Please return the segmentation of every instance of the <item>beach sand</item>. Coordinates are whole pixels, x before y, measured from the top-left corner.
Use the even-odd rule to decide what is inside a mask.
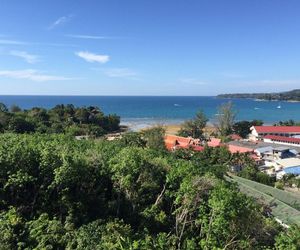
[[[169,124],[164,126],[166,130],[166,134],[176,135],[180,129],[181,128],[181,124]],[[204,133],[209,134],[209,135],[212,134],[212,133],[217,131],[216,127],[210,124],[208,124],[204,129]]]

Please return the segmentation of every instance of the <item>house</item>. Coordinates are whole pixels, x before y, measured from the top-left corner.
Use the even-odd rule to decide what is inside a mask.
[[[200,151],[204,150],[204,147],[200,145],[200,141],[198,139],[194,139],[191,137],[184,137],[173,135],[166,135],[164,139],[166,147],[168,150],[173,151],[177,149],[183,148],[188,149],[190,148],[194,150],[195,151]]]
[[[210,139],[207,143],[208,146],[211,147],[218,147],[222,145],[221,143],[221,139],[217,138],[213,138],[215,137],[211,138]]]
[[[284,136],[272,135],[268,135],[263,137],[263,141],[266,142],[280,144],[287,145],[291,145],[295,146],[300,147],[300,138],[288,137]]]
[[[300,134],[300,126],[252,126],[250,129],[251,132],[249,136],[249,139],[254,141],[263,139],[266,136],[270,135],[279,136],[290,137],[299,136]]]
[[[275,171],[277,171],[276,178],[280,179],[284,176],[282,175],[289,174],[300,175],[300,159],[298,158],[288,158],[286,159],[281,159],[276,161]]]
[[[241,146],[234,145],[228,144],[227,146],[230,152],[233,153],[254,153],[254,149],[253,148],[249,148]]]

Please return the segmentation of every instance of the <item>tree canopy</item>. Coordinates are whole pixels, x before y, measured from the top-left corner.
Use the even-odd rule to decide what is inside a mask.
[[[182,125],[181,128],[178,133],[179,136],[188,137],[198,138],[202,138],[203,136],[203,130],[205,127],[208,120],[203,111],[202,112],[201,110],[197,112],[195,117],[193,119],[185,121]]]
[[[230,161],[234,161],[238,156],[231,155],[226,148],[206,148],[201,152],[186,151],[173,153],[155,149],[159,140],[149,143],[153,135],[161,131],[154,130],[148,137],[142,133],[130,133],[119,140],[112,141],[96,140],[75,140],[72,136],[51,134],[15,134],[7,133],[0,135],[0,249],[158,249],[275,249],[298,249],[297,230],[286,231],[273,220],[265,215],[261,206],[252,199],[241,193],[235,184],[227,182],[223,177]]]
[[[116,115],[112,114],[106,115],[97,107],[92,106],[86,107],[76,107],[71,104],[63,105],[57,105],[53,108],[48,110],[43,108],[35,107],[28,110],[23,110],[14,104],[11,108],[11,113],[9,110],[4,104],[0,103],[0,132],[28,133],[32,133],[36,132],[41,133],[63,133],[73,135],[88,135],[98,137],[110,132],[119,130],[120,118]]]

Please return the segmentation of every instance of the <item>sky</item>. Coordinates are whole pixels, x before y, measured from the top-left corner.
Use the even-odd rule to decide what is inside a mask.
[[[157,0],[78,0],[74,1],[64,0],[0,0],[0,95],[187,95],[198,96],[242,92],[267,92],[286,91],[300,87],[300,0],[294,0]]]

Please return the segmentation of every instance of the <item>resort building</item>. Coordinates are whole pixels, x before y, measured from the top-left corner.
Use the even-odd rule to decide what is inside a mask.
[[[258,140],[262,140],[265,137],[270,135],[274,136],[291,137],[300,136],[300,126],[252,126],[250,129],[251,132],[249,136],[249,139],[254,141]]]
[[[263,137],[263,141],[266,142],[279,144],[286,145],[291,145],[295,146],[300,147],[300,138],[288,137],[284,136],[272,135],[268,135]]]

